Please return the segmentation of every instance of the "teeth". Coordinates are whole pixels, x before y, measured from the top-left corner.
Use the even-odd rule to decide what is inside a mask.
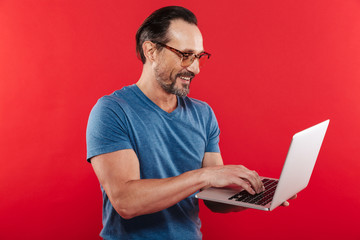
[[[188,80],[188,81],[192,78],[188,77],[180,77],[181,79]]]

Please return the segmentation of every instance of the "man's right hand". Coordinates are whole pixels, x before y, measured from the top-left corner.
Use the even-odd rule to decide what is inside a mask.
[[[260,193],[265,190],[264,186],[259,176],[256,171],[250,170],[244,166],[240,165],[219,165],[217,166],[207,167],[203,168],[205,175],[208,187],[225,187],[231,185],[235,185],[239,186],[243,188],[251,194]]]

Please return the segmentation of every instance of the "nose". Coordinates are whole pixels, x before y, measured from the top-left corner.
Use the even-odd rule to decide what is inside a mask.
[[[196,75],[200,72],[199,61],[199,60],[200,59],[196,58],[195,59],[192,63],[191,65],[186,68],[187,70],[192,72]]]

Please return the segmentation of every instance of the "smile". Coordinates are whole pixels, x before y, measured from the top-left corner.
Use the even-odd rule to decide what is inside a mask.
[[[192,80],[191,79],[191,77],[186,77],[182,76],[178,78],[188,81]]]

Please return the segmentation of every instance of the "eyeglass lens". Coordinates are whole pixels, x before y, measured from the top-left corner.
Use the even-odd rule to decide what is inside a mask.
[[[193,55],[190,55],[192,56],[184,57],[182,59],[182,65],[185,67],[190,66],[196,59],[197,58]],[[199,67],[205,66],[204,65],[207,61],[209,58],[209,56],[208,55],[204,55],[199,58]]]

